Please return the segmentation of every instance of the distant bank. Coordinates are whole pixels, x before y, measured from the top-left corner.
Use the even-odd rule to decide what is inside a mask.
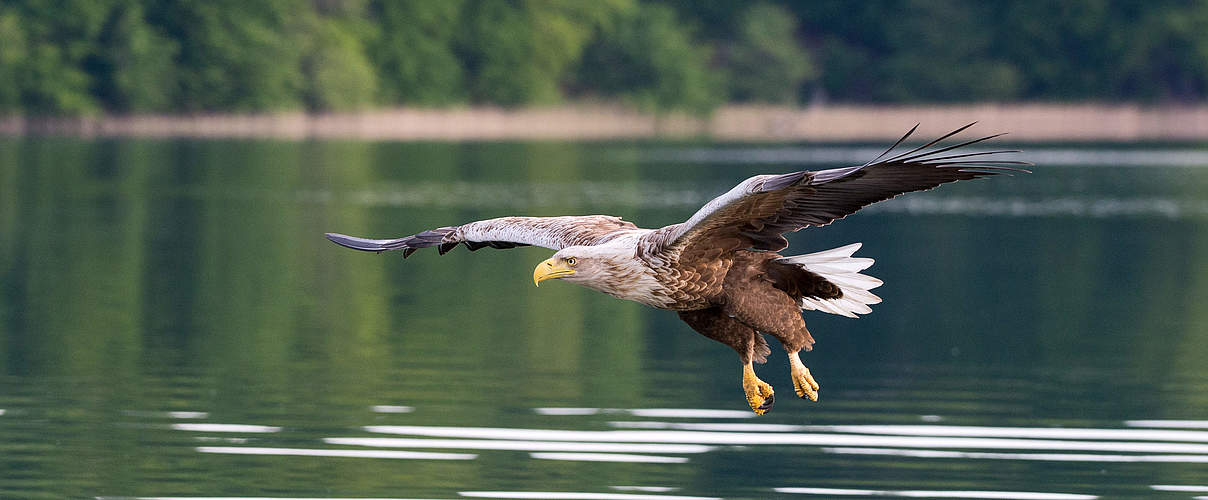
[[[0,118],[0,136],[53,135],[96,137],[155,137],[414,140],[458,141],[465,140],[590,140],[699,137],[740,141],[882,141],[895,139],[916,123],[922,123],[921,136],[934,136],[971,121],[978,121],[980,132],[1010,132],[1009,141],[1208,141],[1208,106],[1152,107],[1117,105],[978,104],[970,105],[858,106],[817,106],[802,108],[758,106],[725,106],[706,118],[677,114],[657,116],[620,107],[571,105],[558,107],[515,109],[480,107],[453,109],[390,109],[352,113],[310,114],[302,113],[104,116],[80,118]]]

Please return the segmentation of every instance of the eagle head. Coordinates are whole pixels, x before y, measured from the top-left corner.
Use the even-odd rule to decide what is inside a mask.
[[[597,289],[609,282],[617,281],[625,267],[634,265],[631,248],[627,259],[623,249],[600,246],[572,246],[560,250],[551,257],[537,265],[533,274],[534,284],[539,286],[540,282],[552,279],[561,279]]]

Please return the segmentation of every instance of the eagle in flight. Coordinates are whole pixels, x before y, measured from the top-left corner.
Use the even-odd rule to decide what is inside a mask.
[[[397,239],[374,240],[328,232],[327,238],[343,247],[370,252],[401,250],[404,258],[421,248],[436,247],[441,255],[460,244],[472,251],[485,247],[504,248],[533,245],[556,250],[553,256],[535,266],[533,283],[560,278],[616,297],[675,312],[696,332],[734,348],[742,365],[742,385],[750,408],[761,416],[774,405],[774,389],[755,375],[752,362],[765,362],[770,350],[762,334],[774,336],[787,352],[796,395],[817,402],[819,385],[799,357],[799,350],[811,350],[814,342],[800,311],[814,310],[851,317],[872,311],[869,306],[882,300],[869,291],[883,282],[860,272],[873,264],[873,259],[852,257],[861,243],[805,255],[780,256],[789,243],[782,234],[829,224],[872,203],[951,182],[1013,172],[1028,172],[1017,167],[1031,164],[992,156],[1017,150],[948,152],[1002,135],[992,135],[941,147],[936,145],[970,127],[972,123],[917,148],[892,154],[918,128],[918,124],[882,154],[863,165],[751,177],[703,206],[685,222],[647,230],[614,216],[504,217],[433,229]]]

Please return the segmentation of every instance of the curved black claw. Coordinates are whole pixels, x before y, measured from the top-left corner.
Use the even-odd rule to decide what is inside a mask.
[[[764,413],[771,410],[774,404],[775,395],[771,393],[767,398],[758,408],[760,410]]]

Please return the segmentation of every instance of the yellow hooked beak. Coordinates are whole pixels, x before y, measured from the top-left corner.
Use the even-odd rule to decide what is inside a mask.
[[[540,282],[551,279],[561,278],[567,276],[575,274],[576,271],[573,270],[564,262],[552,258],[544,261],[536,266],[533,275],[534,284],[538,287]]]

